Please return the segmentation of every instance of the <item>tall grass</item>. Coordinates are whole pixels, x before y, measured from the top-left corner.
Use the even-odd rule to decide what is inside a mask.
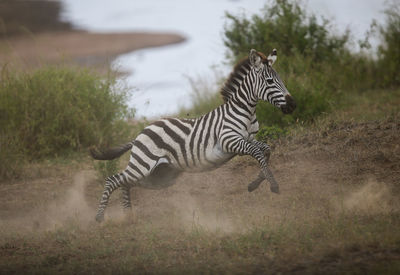
[[[133,110],[127,107],[126,102],[128,95],[126,89],[116,88],[115,78],[110,75],[104,78],[88,70],[61,67],[45,67],[32,72],[16,72],[5,68],[1,71],[0,92],[0,131],[2,144],[1,165],[3,169],[9,159],[21,154],[29,160],[62,155],[71,151],[78,151],[93,145],[109,145],[118,141],[130,131],[125,118],[134,116]],[[10,151],[5,156],[4,151]]]

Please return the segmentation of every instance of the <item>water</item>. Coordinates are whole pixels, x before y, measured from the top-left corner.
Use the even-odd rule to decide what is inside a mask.
[[[243,14],[247,17],[259,12],[268,1],[262,0],[205,0],[201,1],[179,0],[148,0],[144,1],[130,0],[64,0],[65,11],[63,18],[72,22],[78,27],[94,32],[116,32],[141,31],[158,32],[162,31],[178,33],[186,37],[186,42],[180,44],[137,51],[119,56],[114,62],[114,66],[130,73],[126,79],[127,84],[132,87],[132,97],[129,105],[135,108],[137,117],[157,117],[175,113],[183,106],[190,107],[191,99],[191,89],[188,78],[214,79],[214,72],[210,67],[215,67],[224,75],[229,74],[229,67],[224,65],[226,49],[223,44],[223,28],[226,23],[225,11],[235,14]],[[307,4],[313,12],[324,16],[337,22],[336,30],[342,33],[346,27],[350,28],[357,38],[361,39],[368,28],[372,18],[382,19],[381,11],[384,0],[341,0],[335,1],[311,0]]]

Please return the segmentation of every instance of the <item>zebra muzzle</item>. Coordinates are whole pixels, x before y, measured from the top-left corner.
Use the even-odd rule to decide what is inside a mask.
[[[296,108],[296,103],[291,95],[286,95],[285,98],[286,104],[282,105],[281,104],[281,109],[284,114],[289,114],[293,112]]]

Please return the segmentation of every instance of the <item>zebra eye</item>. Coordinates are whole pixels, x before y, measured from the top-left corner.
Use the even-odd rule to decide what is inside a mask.
[[[266,80],[268,84],[272,85],[274,82],[272,78],[267,78]]]

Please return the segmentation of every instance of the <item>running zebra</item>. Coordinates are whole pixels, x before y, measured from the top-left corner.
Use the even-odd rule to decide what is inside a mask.
[[[92,158],[99,160],[110,160],[118,157],[127,151],[131,150],[130,160],[125,170],[120,173],[107,178],[96,217],[97,221],[101,222],[104,218],[104,212],[111,194],[116,188],[122,187],[122,204],[125,209],[131,209],[130,188],[136,186],[153,189],[163,188],[174,184],[177,176],[184,171],[192,172],[208,170],[218,167],[232,158],[236,155],[250,155],[258,161],[261,168],[260,176],[247,187],[250,192],[257,188],[264,179],[269,180],[271,192],[279,193],[279,187],[268,167],[268,162],[270,154],[270,147],[266,144],[253,139],[259,128],[256,116],[256,105],[258,100],[264,100],[281,109],[284,114],[291,113],[296,107],[295,102],[287,90],[279,76],[272,67],[277,57],[275,48],[267,58],[264,54],[252,49],[248,57],[237,65],[220,91],[225,103],[212,111],[196,119],[184,119],[172,118],[162,119],[153,123],[147,127],[132,141],[122,146],[109,149],[105,151],[91,150]]]

